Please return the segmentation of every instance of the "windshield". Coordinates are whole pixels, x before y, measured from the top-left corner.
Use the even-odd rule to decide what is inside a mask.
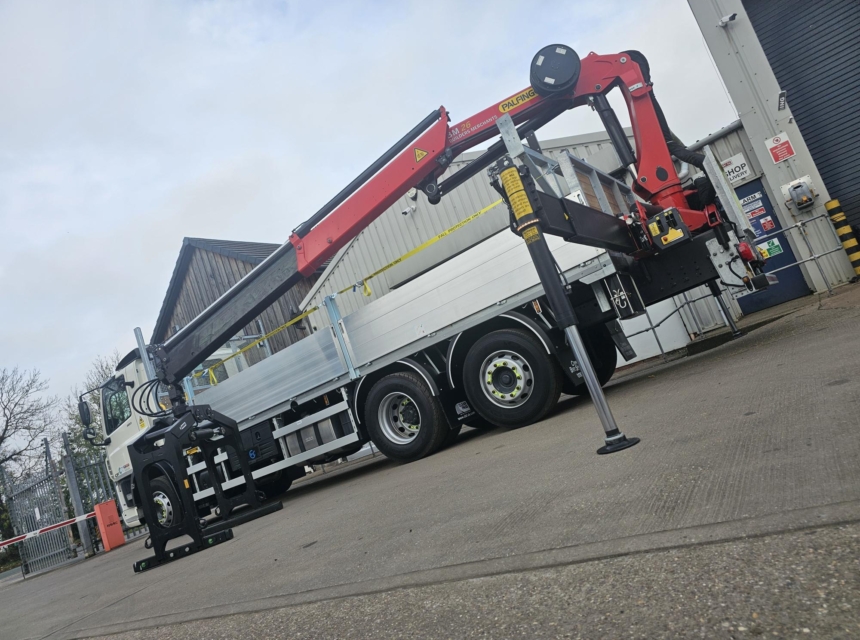
[[[103,411],[105,431],[106,435],[109,435],[127,420],[131,417],[131,411],[125,381],[123,375],[116,378],[112,379],[104,385],[102,393],[103,403]]]

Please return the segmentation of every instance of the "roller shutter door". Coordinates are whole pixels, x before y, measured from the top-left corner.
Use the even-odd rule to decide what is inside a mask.
[[[787,92],[787,99],[801,132],[831,197],[839,199],[851,223],[860,225],[860,34],[860,0],[830,0],[826,2],[811,0],[742,0],[745,8],[781,88]]]

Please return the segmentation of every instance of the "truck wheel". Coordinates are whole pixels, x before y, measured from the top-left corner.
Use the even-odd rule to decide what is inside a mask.
[[[511,428],[520,427],[541,420],[557,402],[562,388],[562,372],[555,357],[547,353],[541,344],[526,332],[516,329],[502,329],[485,335],[473,344],[466,356],[464,364],[464,387],[470,404],[482,418],[495,425]]]
[[[606,385],[616,371],[618,353],[608,329],[603,325],[586,328],[582,332],[583,340],[595,370],[596,375],[602,387]],[[569,395],[578,395],[587,393],[584,383],[576,386],[565,375],[563,392]]]
[[[412,462],[433,453],[443,446],[446,438],[451,431],[438,399],[434,397],[423,379],[417,375],[406,371],[389,375],[377,381],[368,395],[365,406],[365,423],[372,441],[385,456],[400,462]]]
[[[165,528],[175,525],[181,522],[183,516],[181,503],[178,495],[172,483],[166,477],[160,476],[151,480],[150,484],[152,493],[151,498],[154,504],[157,515],[157,524]]]

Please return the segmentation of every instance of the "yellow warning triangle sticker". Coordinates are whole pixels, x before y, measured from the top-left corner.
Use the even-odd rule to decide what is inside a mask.
[[[416,163],[421,161],[422,159],[428,155],[428,152],[419,148],[414,148],[414,152],[415,160]]]

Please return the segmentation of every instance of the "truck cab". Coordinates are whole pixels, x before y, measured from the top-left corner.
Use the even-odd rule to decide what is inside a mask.
[[[146,524],[141,517],[139,489],[134,485],[132,464],[127,447],[138,438],[141,432],[159,426],[159,420],[140,413],[135,409],[134,394],[148,379],[139,349],[133,349],[117,364],[114,375],[109,378],[97,389],[99,406],[102,417],[101,434],[90,428],[90,409],[81,405],[81,418],[86,427],[85,435],[93,443],[105,447],[105,463],[110,477],[115,486],[123,521],[129,528]],[[157,467],[153,471],[151,500],[156,506],[159,523],[168,526],[183,515],[174,481],[175,470]],[[201,470],[202,455],[197,447],[191,447],[184,452],[189,475],[195,484],[197,517],[207,516],[215,505],[212,497],[208,473]],[[276,458],[282,459],[273,439],[263,430],[250,430],[243,438],[244,454],[250,457],[253,468],[266,467]],[[293,480],[306,475],[304,464],[285,468],[270,468],[264,471],[258,486],[269,498],[287,491]],[[225,453],[219,461],[219,482],[230,481],[237,473],[238,462]],[[339,450],[308,463],[320,463],[354,452],[350,449],[346,451]],[[150,397],[150,404],[156,401]]]
[[[98,390],[99,402],[102,418],[102,431],[100,435],[105,445],[106,453],[105,460],[108,473],[115,486],[123,520],[128,527],[140,526],[141,522],[134,500],[132,482],[132,464],[126,447],[142,431],[152,427],[152,419],[137,413],[132,409],[131,396],[135,388],[147,381],[145,370],[137,349],[133,349],[116,365],[115,374],[105,381]]]

